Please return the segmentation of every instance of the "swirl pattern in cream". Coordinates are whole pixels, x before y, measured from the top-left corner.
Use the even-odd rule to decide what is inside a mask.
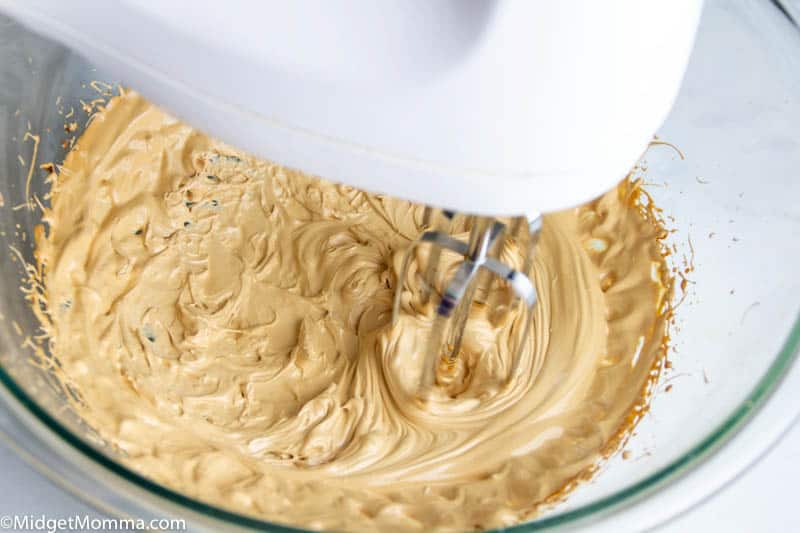
[[[421,229],[422,207],[328,183],[240,153],[179,122],[131,92],[112,100],[72,149],[54,182],[47,237],[39,238],[37,255],[44,268],[49,318],[45,324],[62,376],[82,399],[74,406],[131,468],[171,488],[225,508],[292,525],[339,530],[465,530],[514,524],[535,516],[541,504],[590,470],[630,427],[665,349],[667,275],[658,239],[661,229],[633,205],[629,182],[589,205],[547,216],[533,272],[541,300],[534,311],[534,334],[521,340],[524,317],[516,307],[474,305],[458,365],[423,401],[415,391],[434,310],[419,301],[417,268],[403,280],[396,279],[405,249]],[[393,292],[397,283],[404,284],[403,314],[397,327],[389,325]],[[517,374],[509,375],[511,355],[525,342]],[[507,262],[521,261],[511,241],[502,252]]]

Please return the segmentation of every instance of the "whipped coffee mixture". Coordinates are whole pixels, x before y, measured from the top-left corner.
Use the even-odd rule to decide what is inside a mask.
[[[640,192],[629,180],[591,204],[546,216],[532,274],[539,293],[532,336],[520,339],[526,317],[519,306],[506,313],[475,304],[457,367],[422,398],[417,389],[434,307],[419,300],[423,246],[407,279],[397,279],[405,250],[422,230],[422,206],[329,183],[238,152],[167,115],[135,93],[115,97],[76,143],[53,182],[52,207],[44,214],[48,230],[37,239],[37,258],[44,273],[47,315],[42,317],[62,379],[81,397],[74,407],[130,468],[174,490],[235,511],[286,524],[336,530],[451,531],[509,525],[529,519],[582,478],[621,441],[646,407],[646,394],[663,361],[670,284],[659,241],[663,231],[637,202]],[[392,297],[397,283],[404,287],[403,313],[397,326],[390,325]],[[510,240],[502,253],[505,260],[519,267],[522,254]],[[517,372],[510,376],[511,360],[520,342],[524,343]]]

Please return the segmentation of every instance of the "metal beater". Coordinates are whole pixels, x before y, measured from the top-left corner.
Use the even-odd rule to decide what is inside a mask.
[[[451,369],[460,353],[465,329],[468,325],[470,311],[482,286],[486,288],[499,280],[511,290],[520,304],[532,309],[537,301],[537,292],[529,276],[535,249],[542,227],[542,216],[514,218],[509,224],[495,218],[471,216],[467,221],[470,231],[468,242],[454,238],[449,233],[456,215],[450,211],[426,208],[422,225],[428,227],[406,252],[400,273],[399,280],[404,280],[408,274],[416,249],[423,245],[431,246],[429,259],[424,269],[421,299],[426,303],[432,297],[438,297],[432,331],[426,347],[425,361],[420,388],[434,384],[438,363],[443,360]],[[522,269],[518,271],[499,259],[505,239],[519,239],[523,253]],[[455,271],[442,287],[436,288],[436,275],[440,268],[444,250],[459,255]],[[403,283],[399,281],[394,294],[392,322],[395,326],[400,318]],[[520,358],[521,344],[512,362],[509,377],[514,374]],[[530,332],[533,316],[529,311],[522,339],[526,338]]]

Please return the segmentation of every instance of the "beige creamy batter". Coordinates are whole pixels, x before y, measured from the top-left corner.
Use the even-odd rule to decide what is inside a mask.
[[[525,317],[517,310],[504,314],[476,304],[455,375],[445,379],[423,400],[416,394],[424,343],[434,308],[418,301],[418,267],[397,281],[404,251],[422,229],[422,207],[328,183],[237,152],[167,115],[133,92],[114,99],[94,120],[68,156],[53,184],[52,209],[46,213],[47,235],[38,236],[37,257],[44,270],[48,314],[44,323],[65,381],[81,396],[76,408],[131,468],[177,491],[226,508],[282,523],[315,528],[355,530],[465,530],[514,524],[535,516],[543,504],[568,490],[617,445],[644,410],[647,390],[663,362],[670,285],[659,240],[663,230],[636,201],[640,190],[628,181],[592,204],[546,216],[533,274],[540,299],[516,375],[507,375]],[[390,327],[392,295],[397,282],[406,287],[401,321]],[[507,261],[518,265],[520,253],[511,241],[503,252]]]

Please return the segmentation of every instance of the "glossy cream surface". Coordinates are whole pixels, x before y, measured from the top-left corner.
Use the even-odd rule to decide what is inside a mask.
[[[423,207],[336,185],[245,155],[172,118],[132,91],[112,100],[78,140],[54,179],[51,208],[46,213],[47,232],[37,239],[37,257],[43,269],[48,316],[42,316],[62,379],[80,396],[74,407],[131,468],[179,492],[225,508],[290,525],[325,529],[401,531],[465,530],[515,524],[535,516],[544,501],[568,490],[618,444],[645,407],[645,395],[664,355],[669,285],[658,237],[663,231],[637,202],[639,188],[628,181],[591,204],[546,216],[532,274],[539,293],[531,337],[520,339],[526,315],[516,306],[507,307],[505,288],[495,283],[490,305],[474,305],[462,351],[454,369],[440,368],[436,386],[421,396],[417,388],[434,309],[420,300],[420,275],[427,251],[420,247],[406,279],[397,280],[405,250],[422,230]],[[390,325],[392,297],[397,283],[404,285],[403,311],[396,327]],[[523,259],[512,239],[504,247],[503,259],[518,266]],[[519,342],[525,343],[516,373],[508,372]]]

